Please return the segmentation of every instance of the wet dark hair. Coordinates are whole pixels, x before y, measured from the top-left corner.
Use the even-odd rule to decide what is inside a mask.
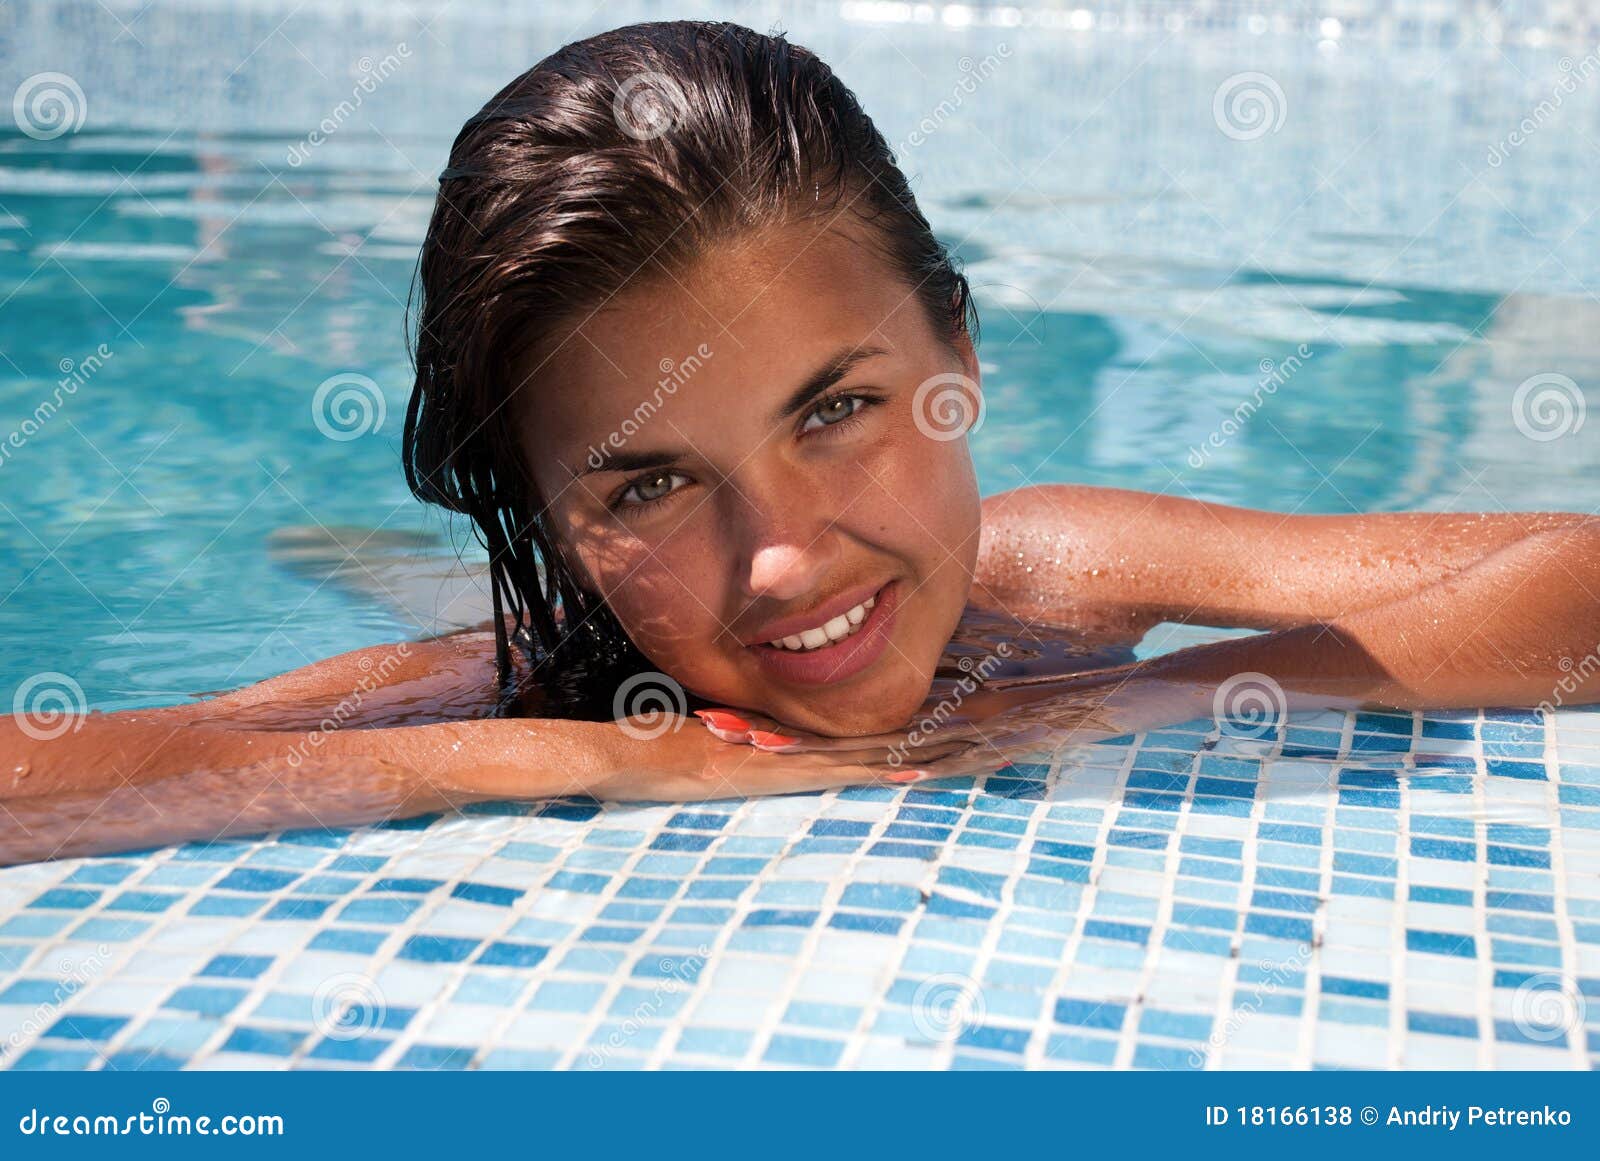
[[[681,267],[713,246],[757,227],[850,211],[873,224],[868,234],[919,297],[940,335],[976,337],[976,317],[966,280],[928,226],[889,147],[850,91],[816,55],[798,45],[730,23],[677,21],[630,25],[567,45],[510,83],[464,125],[453,145],[422,250],[412,295],[416,380],[405,420],[403,454],[408,485],[419,498],[467,515],[490,558],[502,713],[514,712],[529,678],[513,679],[512,641],[529,649],[542,714],[613,718],[611,699],[621,680],[652,668],[608,609],[573,573],[524,460],[516,428],[536,411],[515,395],[531,381],[560,328],[602,304],[635,278]]]

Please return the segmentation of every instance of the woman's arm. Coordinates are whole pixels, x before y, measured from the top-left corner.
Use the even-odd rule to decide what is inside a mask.
[[[1415,594],[1521,541],[1594,523],[1593,518],[1571,513],[1289,515],[1119,489],[1047,484],[988,497],[973,601],[1005,610],[1023,619],[1095,629],[1133,640],[1161,621],[1271,629],[1328,621]],[[1553,575],[1562,569],[1559,551],[1542,566]]]
[[[486,631],[357,651],[194,705],[81,716],[43,724],[20,716],[0,718],[0,865],[292,828],[353,825],[450,809],[471,801],[584,794],[616,800],[695,800],[820,789],[867,781],[897,772],[850,755],[765,756],[718,741],[688,719],[619,723],[479,716],[493,704],[492,634]],[[422,711],[437,721],[412,725]],[[929,751],[930,759],[958,747]]]
[[[137,711],[137,716],[168,722],[203,722],[265,728],[314,728],[326,718],[345,726],[394,724],[426,715],[434,719],[482,717],[495,707],[497,698],[492,621],[476,627],[428,639],[371,646],[331,657],[252,685],[180,705]]]

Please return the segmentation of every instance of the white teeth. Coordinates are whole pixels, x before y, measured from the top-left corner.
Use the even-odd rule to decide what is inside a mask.
[[[826,646],[852,635],[864,621],[868,613],[875,605],[875,597],[869,597],[865,601],[818,627],[806,630],[798,634],[767,642],[772,647],[800,651],[808,651]]]

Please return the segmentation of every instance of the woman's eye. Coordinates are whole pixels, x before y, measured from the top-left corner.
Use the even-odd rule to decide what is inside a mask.
[[[680,472],[663,471],[636,480],[629,484],[620,497],[623,502],[635,504],[647,504],[664,498],[676,490],[675,481],[686,479]]]
[[[824,401],[814,408],[802,430],[813,430],[817,428],[834,425],[854,416],[867,403],[862,397],[853,395],[840,395]],[[813,420],[819,421],[813,424]]]

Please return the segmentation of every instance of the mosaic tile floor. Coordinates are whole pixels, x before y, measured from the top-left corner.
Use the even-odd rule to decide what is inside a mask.
[[[268,1068],[1009,1067],[1591,1067],[1600,1056],[1600,714],[1563,711],[1546,721],[1534,713],[1298,715],[1258,740],[1207,720],[928,788],[870,789],[683,807],[513,803],[360,830],[314,831],[0,870],[0,1067],[30,1069]]]

